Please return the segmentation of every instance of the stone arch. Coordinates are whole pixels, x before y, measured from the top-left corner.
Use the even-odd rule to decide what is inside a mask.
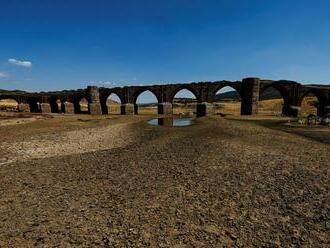
[[[214,113],[223,114],[240,115],[241,113],[241,107],[242,97],[239,89],[232,84],[224,83],[226,84],[222,84],[219,86],[215,88],[217,89],[213,92],[213,96],[212,100],[214,109]]]
[[[89,112],[89,103],[86,97],[81,97],[78,102],[78,106],[77,104],[78,109],[78,113],[83,114],[88,114]]]
[[[258,112],[259,114],[268,115],[282,115],[285,102],[283,95],[278,89],[272,86],[266,87],[259,96],[258,107]]]
[[[264,92],[265,91],[270,88],[274,88],[275,89],[280,93],[282,97],[285,102],[289,102],[289,96],[290,98],[289,90],[284,86],[278,83],[272,83],[260,88],[259,95],[260,97]]]
[[[212,95],[212,100],[214,100],[218,92],[222,89],[226,87],[230,87],[231,88],[239,94],[240,99],[242,99],[242,97],[241,88],[239,84],[234,82],[223,81],[222,83],[222,81],[220,82],[215,83],[216,86],[214,88],[211,95]]]
[[[317,115],[322,116],[326,113],[325,112],[324,108],[326,104],[326,97],[323,93],[323,92],[317,89],[309,89],[302,94],[298,101],[298,106],[302,108],[303,102],[305,98],[309,96],[315,96],[318,102],[316,104],[315,102],[316,113]]]
[[[67,102],[72,103],[73,103],[74,113],[79,114],[87,114],[90,112],[88,111],[81,111],[80,103],[83,98],[85,103],[87,100],[88,107],[89,109],[89,99],[88,94],[84,91],[80,91],[80,92],[73,94],[68,95],[66,99]],[[86,102],[85,104],[85,110],[86,108]]]
[[[120,114],[121,112],[121,107],[122,101],[120,96],[114,92],[113,92],[109,94],[106,100],[107,112],[107,114]]]
[[[155,92],[155,91],[150,88],[147,88],[141,91],[138,91],[135,95],[133,99],[134,107],[134,113],[137,114],[138,114],[139,110],[140,109],[142,104],[145,105],[145,110],[149,113],[147,114],[155,114],[153,113],[154,111],[157,115],[157,107],[160,101],[159,102],[159,98]],[[140,97],[144,94],[150,94],[149,98],[150,97],[157,101],[155,103],[150,101],[152,99],[146,100],[146,102],[141,104],[139,103],[138,102],[139,97]],[[148,106],[146,105],[151,105],[149,104],[156,104],[156,106]],[[149,101],[151,102],[148,102]],[[150,113],[149,112],[150,110]]]
[[[159,96],[155,90],[151,87],[142,87],[140,88],[133,93],[133,104],[136,104],[136,102],[139,96],[145,92],[150,91],[156,98],[158,103],[162,102],[161,101],[161,96]]]
[[[29,107],[30,108],[30,112],[39,113],[41,112],[41,100],[35,97],[29,97],[27,101],[28,101]]]
[[[283,100],[283,102],[282,103],[278,103],[282,105],[281,114],[284,115],[288,115],[288,114],[293,111],[291,110],[292,106],[289,104],[292,104],[293,100],[293,99],[290,98],[290,90],[286,87],[288,86],[277,82],[275,82],[266,85],[262,87],[260,87],[259,96],[259,105],[262,98],[260,97],[263,97],[267,92],[268,91],[273,88],[274,90],[280,94],[280,96]]]
[[[190,90],[189,88],[185,87],[180,87],[175,90],[175,94],[171,97],[172,109],[173,114],[178,115],[189,115],[196,114],[197,112],[197,103],[199,102],[198,95],[196,92]],[[176,96],[181,93],[179,92],[186,92],[186,94],[190,94],[190,97],[184,97],[185,99],[183,101],[175,102]],[[186,99],[192,99],[187,101]]]
[[[52,97],[50,100],[50,104],[51,112],[54,113],[61,113],[63,112],[62,107],[63,103],[64,103],[61,98],[62,97],[57,96],[56,97]]]
[[[114,94],[117,95],[120,100],[121,104],[125,103],[124,102],[124,98],[122,92],[122,88],[117,88],[119,87],[111,89],[106,88],[102,88],[100,91],[100,102],[101,106],[102,114],[107,114],[109,113],[108,104],[107,106],[107,101],[110,95]]]
[[[175,88],[170,92],[169,101],[170,102],[172,103],[175,97],[180,91],[185,90],[190,91],[195,97],[197,101],[197,102],[201,102],[201,97],[197,90],[192,87],[189,85],[181,85]]]

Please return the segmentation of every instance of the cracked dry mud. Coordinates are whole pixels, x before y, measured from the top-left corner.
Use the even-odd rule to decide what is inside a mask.
[[[182,128],[164,128],[145,125],[145,117],[105,118],[96,119],[84,117],[85,121],[57,118],[8,127],[0,127],[1,139],[1,156],[9,157],[0,167],[0,247],[96,247],[252,247],[330,247],[330,200],[329,164],[330,145],[322,143],[293,134],[265,127],[253,122],[244,122],[214,117],[199,119],[194,126]],[[42,155],[34,152],[21,153],[12,145],[19,146],[25,142],[42,148]],[[117,128],[120,135],[115,135]]]

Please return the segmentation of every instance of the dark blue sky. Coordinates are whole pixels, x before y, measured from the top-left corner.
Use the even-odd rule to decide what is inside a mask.
[[[104,83],[116,86],[165,82],[176,82],[218,80],[239,80],[248,76],[275,79],[289,79],[303,82],[330,83],[330,1],[326,0],[175,0],[80,0],[19,0],[1,0],[0,17],[0,88],[34,90],[50,90],[70,88],[83,88],[94,82],[98,84]]]

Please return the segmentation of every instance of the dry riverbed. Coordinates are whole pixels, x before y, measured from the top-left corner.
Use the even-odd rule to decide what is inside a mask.
[[[263,246],[270,247],[328,247],[330,243],[330,200],[329,163],[330,145],[308,138],[253,121],[228,120],[217,116],[200,119],[193,126],[181,128],[168,128],[149,126],[144,121],[149,117],[121,117],[57,116],[53,118],[38,119],[28,123],[0,126],[1,141],[0,190],[0,247],[96,247],[231,247]]]

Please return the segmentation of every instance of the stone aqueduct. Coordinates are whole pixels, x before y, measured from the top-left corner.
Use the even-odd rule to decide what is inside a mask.
[[[303,99],[307,94],[312,93],[317,97],[319,102],[318,109],[318,115],[323,115],[330,112],[330,85],[305,85],[292,81],[282,80],[278,81],[266,80],[262,80],[258,78],[247,78],[240,81],[226,81],[206,82],[182,84],[173,84],[142,86],[136,86],[109,88],[90,86],[85,89],[67,91],[47,92],[32,93],[19,91],[7,91],[0,94],[0,99],[15,99],[18,103],[18,107],[20,111],[25,111],[47,113],[81,113],[79,101],[84,98],[88,100],[88,113],[97,115],[108,114],[107,101],[108,96],[113,93],[117,95],[121,101],[121,114],[134,114],[136,111],[136,102],[139,95],[145,91],[150,90],[158,99],[158,114],[172,114],[172,102],[176,93],[183,89],[187,89],[193,93],[197,100],[197,116],[206,116],[211,110],[216,93],[222,88],[228,86],[232,87],[240,94],[241,100],[241,115],[252,115],[258,113],[258,105],[259,97],[267,88],[272,87],[278,90],[281,94],[284,100],[282,114],[289,116],[297,116]],[[58,100],[62,102],[62,108],[58,107]]]

